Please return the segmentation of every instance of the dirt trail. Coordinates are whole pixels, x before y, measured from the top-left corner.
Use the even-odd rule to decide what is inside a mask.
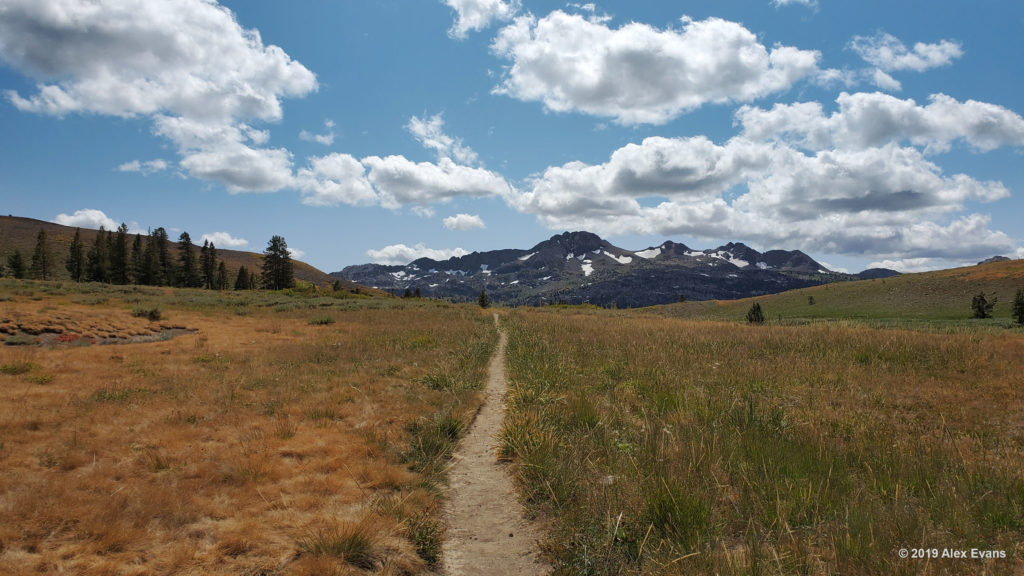
[[[506,332],[499,327],[500,341],[490,364],[483,406],[458,448],[450,473],[450,495],[445,511],[448,528],[443,555],[444,574],[451,576],[483,574],[534,575],[550,573],[550,569],[541,559],[537,549],[538,533],[524,518],[510,479],[503,466],[497,462],[495,439],[500,432],[504,411],[503,400],[506,388],[504,355],[507,338]],[[495,315],[496,326],[499,318]]]

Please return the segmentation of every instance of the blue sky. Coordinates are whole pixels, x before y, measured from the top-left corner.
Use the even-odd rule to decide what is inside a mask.
[[[125,223],[138,230],[159,226],[212,239],[220,247],[261,251],[273,234],[282,234],[301,258],[328,272],[368,261],[403,263],[422,255],[442,257],[476,249],[526,248],[562,230],[591,230],[630,250],[673,240],[701,249],[737,240],[759,249],[801,249],[837,269],[853,271],[879,265],[910,271],[950,267],[1000,254],[1024,258],[1024,170],[1024,78],[1018,72],[1024,57],[1024,5],[1020,2],[778,0],[572,3],[523,0],[237,1],[189,0],[0,0],[0,211],[78,226]]]

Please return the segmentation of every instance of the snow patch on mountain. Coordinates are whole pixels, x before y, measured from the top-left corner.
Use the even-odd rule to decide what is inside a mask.
[[[741,268],[749,266],[749,262],[735,257],[729,252],[720,251],[711,255],[714,257],[721,259],[734,265]]]
[[[621,264],[630,264],[632,261],[632,257],[626,256],[617,256],[607,251],[603,251],[603,254]]]

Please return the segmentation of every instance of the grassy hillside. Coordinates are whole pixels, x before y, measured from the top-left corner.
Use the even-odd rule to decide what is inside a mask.
[[[9,255],[18,249],[28,263],[34,250],[38,233],[41,228],[46,231],[51,252],[57,264],[55,268],[56,279],[69,279],[68,274],[64,267],[64,261],[75,233],[75,228],[34,219],[10,216],[0,216],[0,263],[5,263]],[[225,249],[217,246],[217,256],[225,262],[228,272],[228,277],[232,283],[239,267],[243,265],[250,270],[259,270],[262,264],[262,254],[258,253]],[[298,280],[321,286],[330,286],[338,279],[330,276],[314,267],[299,261],[294,261],[295,276]],[[97,231],[88,229],[81,229],[82,238],[87,248],[94,242]],[[355,283],[342,279],[342,289],[349,290],[359,287],[364,291],[373,291]],[[176,254],[177,244],[172,237],[171,248],[172,254]],[[198,258],[198,249],[201,245],[201,240],[196,250]]]
[[[1007,261],[925,273],[907,274],[893,278],[836,283],[754,298],[731,301],[686,302],[657,308],[658,312],[671,316],[693,318],[742,320],[753,301],[759,302],[769,320],[793,321],[827,319],[911,322],[936,322],[945,323],[970,320],[972,297],[982,291],[988,296],[995,294],[998,299],[994,312],[995,321],[976,321],[1004,325],[1009,322],[1013,297],[1017,289],[1024,288],[1024,260]]]

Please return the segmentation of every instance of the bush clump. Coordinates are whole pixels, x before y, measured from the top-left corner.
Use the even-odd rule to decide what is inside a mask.
[[[335,323],[335,317],[328,315],[319,315],[313,317],[308,320],[308,325],[329,325]]]
[[[162,310],[157,306],[145,307],[147,306],[138,306],[132,309],[132,316],[141,318],[145,318],[150,321],[159,321],[162,317]]]

